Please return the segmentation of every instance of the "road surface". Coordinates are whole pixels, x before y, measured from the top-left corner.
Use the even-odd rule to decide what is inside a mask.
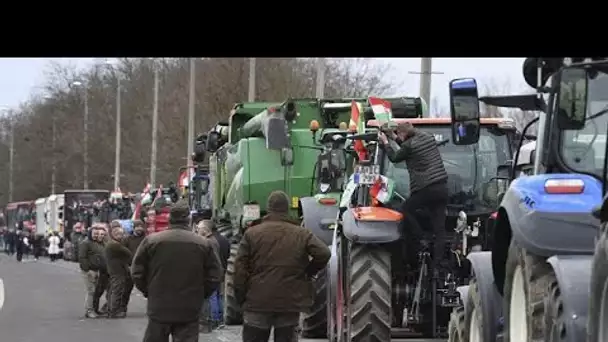
[[[63,261],[52,263],[45,258],[38,261],[29,260],[19,263],[13,258],[0,253],[0,342],[70,342],[75,341],[98,342],[141,342],[146,325],[145,310],[145,300],[137,291],[133,292],[127,319],[84,319],[84,288],[77,264]],[[208,334],[202,334],[200,341],[219,342],[236,342],[241,341],[239,326],[233,326]],[[324,340],[301,339],[302,342],[319,342]],[[412,342],[417,340],[406,340]]]

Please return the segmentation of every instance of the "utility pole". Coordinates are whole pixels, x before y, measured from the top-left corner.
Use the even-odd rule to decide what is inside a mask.
[[[83,171],[84,189],[87,190],[89,189],[88,174],[88,139],[89,109],[89,105],[88,101],[89,101],[88,87],[86,85],[84,88],[84,139],[83,143],[84,153],[83,160],[84,158],[83,167]]]
[[[430,106],[431,96],[431,81],[432,75],[443,74],[445,73],[441,72],[436,72],[432,71],[432,58],[423,57],[421,60],[421,69],[419,72],[411,71],[407,72],[410,74],[416,74],[420,75],[420,87],[419,96],[423,99],[427,106]]]
[[[157,154],[158,116],[158,110],[159,78],[158,69],[154,63],[154,93],[153,108],[152,131],[152,142],[151,155],[150,178],[150,189],[155,189],[156,173]]]
[[[194,145],[195,111],[195,104],[196,98],[195,94],[196,88],[196,58],[190,58],[190,65],[189,96],[188,119],[187,142],[187,164],[189,167],[193,165],[192,157]],[[189,168],[188,174],[190,174],[190,170]]]
[[[8,203],[12,202],[13,196],[13,183],[14,161],[14,121],[12,116],[12,112],[9,112],[10,128],[9,152],[9,178],[8,199]]]
[[[51,185],[51,194],[55,194],[56,190],[56,116],[54,112],[52,115],[52,164]]]
[[[323,98],[324,96],[325,78],[325,59],[323,58],[317,58],[316,65],[316,98]]]
[[[256,58],[249,58],[249,82],[248,97],[248,101],[251,102],[255,101],[256,83]]]
[[[114,182],[114,190],[118,189],[120,185],[121,159],[121,86],[120,77],[117,73],[116,104],[116,126],[115,149],[115,159]]]

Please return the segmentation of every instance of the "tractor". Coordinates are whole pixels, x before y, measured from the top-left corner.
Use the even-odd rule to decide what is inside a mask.
[[[481,119],[474,127],[464,126],[462,130],[477,137],[479,143],[464,145],[466,135],[454,134],[452,121],[447,118],[392,118],[390,101],[369,98],[369,103],[376,119],[357,124],[357,133],[347,136],[354,148],[349,151],[354,156],[355,164],[340,201],[336,220],[326,228],[332,232],[331,257],[327,272],[326,330],[330,341],[390,341],[391,337],[446,337],[452,308],[461,305],[457,287],[466,283],[470,270],[465,256],[472,251],[487,249],[489,236],[488,228],[500,198],[506,189],[507,167],[512,160],[511,139],[515,132],[514,122],[504,119]],[[429,212],[419,211],[406,218],[403,225],[418,224],[426,234],[413,255],[406,250],[407,230],[403,231],[401,222],[404,218],[398,209],[409,195],[409,177],[405,163],[391,164],[378,144],[379,131],[392,130],[394,125],[406,121],[411,123],[418,129],[433,134],[440,150],[448,176],[449,200],[446,223],[446,249],[442,255],[432,256],[434,236],[429,227]],[[438,269],[431,269],[431,257],[440,259]]]
[[[459,289],[463,304],[451,314],[449,341],[482,342],[582,341],[595,342],[608,340],[608,286],[605,223],[608,219],[608,205],[605,198],[607,163],[606,139],[608,126],[606,105],[608,101],[608,60],[605,56],[584,58],[526,58],[523,65],[523,74],[527,84],[536,90],[535,94],[509,96],[509,101],[500,100],[501,105],[537,111],[541,114],[525,127],[523,133],[537,123],[539,133],[531,154],[534,159],[532,170],[519,170],[519,158],[525,158],[526,151],[520,138],[520,152],[513,161],[510,185],[499,206],[490,251],[472,253],[467,257],[471,263],[470,284]],[[478,100],[471,86],[467,91],[452,89],[451,103]],[[471,111],[464,113],[456,108],[452,114],[455,120],[476,120],[479,112]],[[523,173],[525,177],[515,177]]]

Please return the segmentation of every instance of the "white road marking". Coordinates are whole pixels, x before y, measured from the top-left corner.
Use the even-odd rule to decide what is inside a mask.
[[[4,286],[2,279],[0,277],[0,310],[1,310],[4,304],[5,297],[5,293]]]

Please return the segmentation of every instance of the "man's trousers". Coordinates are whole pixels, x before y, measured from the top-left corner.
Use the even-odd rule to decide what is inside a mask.
[[[126,288],[128,280],[128,276],[122,275],[110,275],[109,291],[108,306],[108,315],[111,317],[123,312],[124,312],[123,301]]]
[[[144,337],[143,342],[169,342],[169,337],[171,336],[173,342],[198,342],[199,338],[199,328],[198,321],[174,323],[162,323],[148,318],[148,323]]]
[[[245,311],[243,315],[244,322],[242,334],[243,342],[265,342],[269,341],[271,330],[274,327],[274,342],[296,342],[298,339],[297,328],[299,324],[300,313],[286,312],[257,312]]]

